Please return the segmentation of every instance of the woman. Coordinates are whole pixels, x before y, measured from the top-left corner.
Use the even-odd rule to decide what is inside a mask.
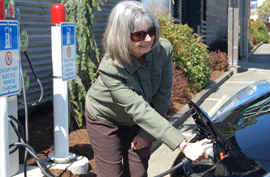
[[[153,13],[141,3],[134,1],[122,1],[113,8],[108,20],[108,23],[104,34],[103,43],[105,50],[105,55],[100,64],[99,68],[99,76],[96,82],[92,85],[87,94],[85,111],[87,128],[92,147],[94,152],[95,166],[98,177],[132,176],[137,177],[147,176],[148,161],[150,157],[150,143],[158,138],[174,151],[178,147],[183,151],[185,155],[193,161],[200,160],[208,157],[201,145],[210,142],[210,140],[204,140],[198,143],[187,143],[184,136],[176,129],[164,118],[169,105],[172,83],[172,47],[169,41],[160,37],[161,33],[160,27]]]

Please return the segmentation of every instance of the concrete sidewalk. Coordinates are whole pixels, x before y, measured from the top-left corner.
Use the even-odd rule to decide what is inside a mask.
[[[211,116],[230,98],[239,91],[249,85],[255,82],[262,80],[270,80],[270,44],[262,44],[254,51],[252,51],[252,55],[249,57],[248,61],[238,61],[238,68],[232,68],[221,76],[216,81],[212,83],[193,98],[192,101],[196,103]],[[171,168],[172,164],[179,153],[180,150],[172,151],[164,144],[156,142],[154,145],[153,151],[149,163],[148,176],[152,177],[161,173]],[[178,130],[186,136],[188,140],[194,137],[194,134],[196,131],[194,122],[192,118],[188,118],[184,113],[190,108],[186,105],[175,115],[169,120]]]

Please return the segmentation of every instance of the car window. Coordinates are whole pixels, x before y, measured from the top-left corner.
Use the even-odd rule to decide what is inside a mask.
[[[258,82],[257,82],[247,87],[240,91],[236,94],[222,106],[212,118],[212,121],[215,122],[220,122],[224,121],[229,114],[234,110],[244,105],[246,105],[252,101],[256,100],[258,98],[262,97],[268,93],[270,93],[269,83],[270,81],[263,80]]]

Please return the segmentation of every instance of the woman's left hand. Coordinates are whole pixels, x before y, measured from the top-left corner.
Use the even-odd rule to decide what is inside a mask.
[[[139,150],[148,146],[149,146],[149,142],[146,140],[145,140],[137,135],[137,137],[136,135],[131,143],[131,148],[133,148],[135,150]]]

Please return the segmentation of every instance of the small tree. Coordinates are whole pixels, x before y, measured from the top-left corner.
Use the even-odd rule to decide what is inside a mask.
[[[76,58],[77,60],[77,75],[76,79],[69,81],[68,84],[69,94],[71,103],[72,113],[79,127],[83,126],[84,122],[84,107],[86,95],[87,90],[89,89],[91,85],[96,79],[96,75],[95,71],[96,67],[93,61],[94,56],[91,54],[94,53],[98,61],[99,57],[99,53],[92,29],[92,26],[95,19],[93,13],[96,8],[100,10],[99,4],[104,2],[101,0],[62,0],[62,3],[65,4],[67,17],[66,18],[68,22],[74,22],[76,25],[76,35],[78,46],[78,53]]]
[[[270,13],[270,0],[264,0],[261,6],[259,8],[258,6],[257,12],[259,15],[260,16],[264,18],[268,16]]]
[[[254,42],[260,43],[262,42],[267,43],[269,42],[269,38],[268,31],[265,25],[262,21],[261,19],[257,19],[256,21],[249,21],[249,34]]]

